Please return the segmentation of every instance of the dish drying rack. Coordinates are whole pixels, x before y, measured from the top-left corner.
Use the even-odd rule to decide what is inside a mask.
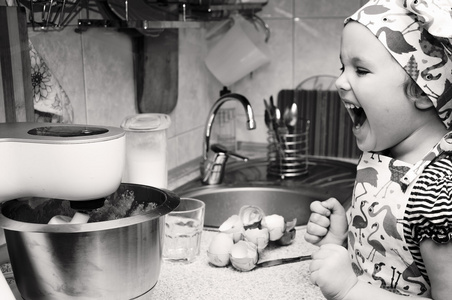
[[[281,177],[282,180],[286,177],[296,177],[304,175],[308,173],[308,155],[309,143],[308,139],[310,123],[309,119],[301,123],[305,126],[297,127],[294,132],[288,133],[285,129],[269,130],[268,135],[267,158],[268,162],[267,169],[267,174]]]
[[[232,12],[238,12],[245,15],[253,15],[262,10],[269,0],[165,0],[15,0],[29,10],[29,24],[35,30],[61,30],[70,25],[77,25],[79,31],[91,27],[106,27],[148,29],[179,28],[200,28],[200,22],[226,20]]]

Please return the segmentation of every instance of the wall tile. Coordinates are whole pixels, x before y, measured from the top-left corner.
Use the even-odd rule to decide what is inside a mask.
[[[268,18],[289,19],[293,18],[294,11],[293,10],[294,3],[296,0],[276,0],[270,1],[266,1],[268,2],[266,6],[264,6],[262,11],[257,14],[262,17],[267,19]]]
[[[338,1],[324,0],[311,0],[297,1],[295,0],[295,17],[307,17],[311,18],[326,17],[345,17],[349,15],[359,8],[361,0],[342,0]]]
[[[295,80],[298,84],[305,79],[312,76],[325,74],[332,75],[339,75],[340,66],[339,56],[340,38],[342,30],[342,19],[302,19],[297,22],[295,27],[296,37],[294,41],[295,53]]]
[[[215,99],[209,99],[208,87],[210,79],[210,74],[205,66],[203,61],[206,51],[206,44],[203,43],[204,35],[202,30],[180,30],[179,51],[184,54],[179,56],[179,88],[178,103],[174,114],[176,118],[175,129],[177,133],[184,132],[193,128],[199,127],[204,125],[207,114],[210,108],[210,103]]]
[[[221,84],[215,80],[206,67],[204,63],[204,58],[207,52],[207,44],[205,41],[205,29],[181,29],[179,32],[179,51],[184,54],[179,56],[179,89],[178,102],[176,108],[170,115],[174,120],[174,124],[171,135],[173,140],[172,145],[176,145],[175,157],[171,159],[170,166],[175,167],[200,157],[202,153],[202,137],[209,110],[214,102],[218,97]]]
[[[202,135],[203,131],[202,128],[196,128],[192,130],[178,136],[177,139],[177,165],[181,165],[199,157],[202,155]]]
[[[255,143],[267,143],[267,132],[268,130],[265,124],[264,117],[261,115],[257,115],[255,119],[256,123],[256,128],[252,130],[248,130],[246,126],[246,119],[245,115],[238,115],[236,123],[237,132],[236,137],[237,141],[241,141]]]
[[[169,137],[167,143],[167,161],[168,165],[167,166],[168,170],[172,169],[178,166],[178,148],[179,150],[178,143],[178,139],[175,137]]]
[[[129,115],[136,113],[135,101],[136,97],[135,92],[133,65],[133,58],[131,38],[123,33],[112,30],[93,28],[83,33],[83,46],[85,73],[85,78],[87,109],[87,123],[92,124],[119,126],[124,118]]]

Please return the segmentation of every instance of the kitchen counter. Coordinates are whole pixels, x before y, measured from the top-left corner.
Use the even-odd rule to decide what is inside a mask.
[[[228,299],[245,299],[249,300],[258,299],[280,299],[317,300],[324,299],[319,289],[310,282],[309,275],[309,261],[300,262],[258,269],[247,272],[239,272],[230,265],[223,268],[215,267],[209,264],[206,252],[211,240],[218,232],[204,229],[201,241],[201,252],[198,258],[190,264],[175,262],[163,261],[158,283],[152,290],[138,299],[143,300],[152,299],[173,300],[185,299],[208,300],[215,299],[219,300]],[[291,257],[309,254],[316,250],[316,247],[304,241],[305,226],[298,227],[295,239],[290,246],[276,246],[269,244],[260,257],[259,262],[272,259]],[[2,266],[2,270],[6,276],[15,295],[17,300],[21,299],[7,264]]]
[[[209,264],[206,252],[211,240],[218,232],[204,229],[201,241],[201,253],[195,261],[189,264],[176,262],[163,261],[158,283],[152,290],[138,299],[142,300],[153,299],[177,300],[184,299],[210,300],[215,299],[219,300],[228,299],[245,299],[249,300],[258,299],[280,299],[317,300],[324,299],[319,289],[310,282],[309,275],[309,261],[299,262],[266,268],[262,268],[246,272],[237,271],[230,265],[223,268],[215,267]],[[297,227],[296,238],[290,246],[276,246],[269,244],[260,257],[259,262],[272,259],[291,257],[309,254],[316,250],[316,247],[304,241],[305,226]],[[2,270],[12,289],[17,300],[21,299],[13,278],[9,264],[2,265]]]
[[[144,295],[141,299],[209,299],[245,299],[249,300],[258,299],[301,299],[311,300],[324,299],[319,289],[310,282],[309,275],[309,261],[299,262],[266,268],[262,268],[246,272],[237,271],[230,265],[223,268],[215,267],[209,264],[206,252],[211,240],[218,233],[214,231],[204,230],[201,243],[201,253],[197,260],[189,264],[164,261],[162,265],[160,277],[158,283],[148,294]],[[259,262],[271,259],[299,256],[309,254],[316,250],[316,247],[304,241],[305,226],[297,228],[297,233],[294,242],[288,246],[274,246],[269,244],[260,257]]]

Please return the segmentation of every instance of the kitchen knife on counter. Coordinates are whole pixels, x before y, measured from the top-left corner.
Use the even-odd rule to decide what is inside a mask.
[[[259,268],[269,267],[274,266],[291,263],[299,262],[312,259],[311,258],[311,255],[306,255],[302,256],[289,258],[284,258],[272,260],[270,260],[258,263],[254,269]]]

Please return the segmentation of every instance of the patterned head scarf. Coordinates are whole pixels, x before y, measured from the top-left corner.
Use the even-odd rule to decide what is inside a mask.
[[[351,20],[356,21],[367,27],[379,40],[396,60],[431,100],[437,111],[440,118],[448,129],[452,127],[452,77],[452,0],[371,0],[350,17],[345,20],[345,24]]]

